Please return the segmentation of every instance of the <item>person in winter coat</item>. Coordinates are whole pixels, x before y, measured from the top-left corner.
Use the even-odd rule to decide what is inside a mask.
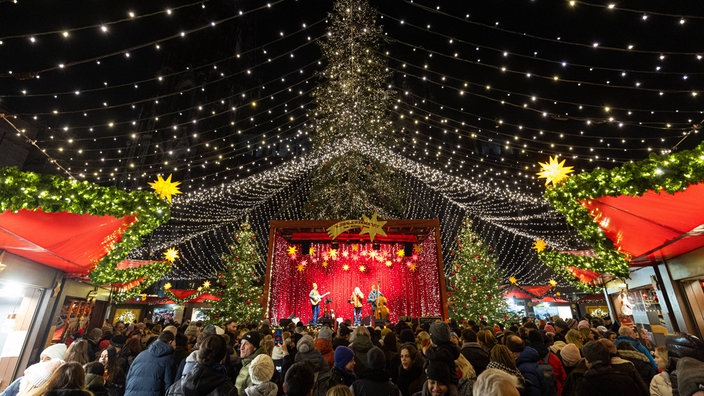
[[[367,353],[373,346],[369,330],[363,326],[358,326],[353,332],[350,338],[349,348],[354,351],[356,361],[355,370],[357,377],[360,377],[366,367]]]
[[[182,378],[176,381],[168,390],[166,396],[237,396],[237,391],[226,373],[226,369],[222,364],[227,352],[227,345],[225,339],[218,335],[211,335],[204,338],[201,344],[197,358],[198,360],[187,374]]]
[[[661,372],[652,378],[649,386],[650,396],[672,396],[672,386],[669,373],[667,372],[668,362],[668,353],[666,347],[656,347],[653,356]]]
[[[459,347],[450,341],[450,329],[446,322],[436,322],[430,325],[429,333],[432,344],[423,348],[423,353],[427,361],[437,361],[442,362],[448,366],[448,370],[452,373],[456,372],[455,361],[460,356],[460,351]],[[459,382],[457,376],[452,376],[450,380],[456,386]]]
[[[389,374],[386,370],[386,365],[385,356],[382,350],[377,347],[372,347],[367,354],[366,368],[361,378],[355,381],[350,387],[355,396],[401,396],[401,392],[397,386],[389,380]]]
[[[581,396],[629,395],[630,396],[647,396],[648,392],[647,388],[640,386],[635,378],[638,374],[634,372],[630,375],[618,370],[613,369],[610,363],[610,353],[608,348],[603,342],[591,341],[584,345],[583,352],[589,369],[578,379],[576,387],[576,395]]]
[[[49,378],[43,385],[29,393],[29,396],[92,396],[92,393],[85,389],[85,372],[82,366],[77,362],[67,362],[55,370]]]
[[[632,362],[621,357],[617,348],[610,340],[600,339],[598,342],[602,343],[609,350],[610,356],[609,364],[614,371],[617,371],[629,376],[633,377],[638,386],[639,389],[648,389],[648,383],[644,382],[636,367]]]
[[[478,376],[485,369],[489,362],[489,355],[488,351],[484,350],[477,340],[477,335],[472,329],[465,329],[462,333],[462,338],[463,342],[461,346],[461,354],[471,363]]]
[[[108,390],[105,386],[104,376],[105,368],[101,362],[90,362],[84,366],[85,374],[85,387],[95,396],[109,396]]]
[[[401,346],[400,354],[401,364],[398,373],[397,384],[403,396],[410,396],[422,390],[424,384],[427,379],[424,368],[425,361],[422,355],[417,349],[415,343],[406,343]]]
[[[511,335],[507,340],[507,346],[512,353],[517,356],[516,365],[519,370],[525,379],[525,383],[526,395],[533,396],[542,396],[546,389],[545,378],[538,370],[538,364],[540,357],[538,353],[534,348],[526,346],[521,338],[515,335]]]
[[[328,364],[329,368],[332,368],[334,364],[334,350],[332,344],[332,330],[328,327],[324,325],[319,332],[314,342],[314,348],[320,352],[324,359]]]
[[[459,378],[457,389],[458,396],[472,396],[473,385],[476,380],[477,376],[475,371],[471,364],[462,354],[461,354],[455,362],[457,370],[457,374]]]
[[[59,367],[61,367],[65,362],[59,359],[50,359],[52,360],[40,362],[30,366],[24,371],[24,375],[21,379],[19,385],[14,393],[19,396],[25,396],[32,393],[35,390],[43,385]],[[11,388],[17,384],[16,380],[6,390],[4,394],[10,395],[12,390]]]
[[[239,396],[246,396],[245,389],[252,384],[250,375],[249,374],[249,364],[259,355],[264,352],[260,346],[261,338],[261,333],[254,331],[250,331],[243,335],[240,342],[240,357],[242,366],[236,379],[235,384]]]
[[[389,332],[384,335],[382,349],[385,355],[386,363],[386,370],[390,373],[392,382],[396,382],[398,371],[400,364],[400,359],[398,349],[396,334],[393,332]]]
[[[249,364],[249,372],[252,384],[244,390],[247,396],[276,396],[278,392],[278,386],[271,381],[275,371],[274,363],[271,357],[266,354],[260,354]]]
[[[119,363],[118,353],[116,348],[111,345],[106,348],[102,351],[98,360],[104,367],[106,372],[104,376],[105,384],[104,384],[111,396],[122,396],[124,392],[126,377],[126,372],[124,372],[122,367]]]
[[[334,356],[334,365],[331,370],[330,387],[340,384],[344,385],[348,387],[357,379],[354,370],[356,362],[354,358],[354,353],[350,348],[343,346],[339,346],[335,349]]]
[[[681,333],[666,336],[666,345],[668,353],[668,371],[670,374],[670,379],[672,384],[673,396],[679,396],[679,383],[678,378],[680,365],[677,364],[679,360],[686,357],[691,357],[697,360],[704,362],[704,342],[698,338],[688,334]]]
[[[530,346],[536,350],[541,358],[539,362],[547,363],[551,366],[553,374],[553,384],[547,384],[548,392],[552,394],[561,395],[562,389],[567,378],[566,370],[559,357],[548,348],[545,342],[545,336],[539,331],[535,330],[528,333],[528,341]]]
[[[162,396],[173,382],[172,361],[175,345],[175,339],[174,334],[168,331],[164,331],[159,335],[158,339],[151,344],[148,349],[142,352],[136,357],[131,365],[127,374],[125,390],[125,396]]]
[[[657,370],[651,366],[648,358],[644,355],[636,350],[630,343],[623,342],[616,345],[618,356],[631,362],[634,366],[645,384],[649,384],[654,376],[657,374]]]
[[[329,370],[329,366],[320,352],[314,348],[314,339],[309,335],[304,335],[298,342],[296,348],[298,350],[294,361],[299,362],[305,360],[312,363],[317,373],[320,374]]]
[[[621,343],[628,343],[635,348],[634,349],[643,354],[647,357],[652,367],[657,370],[657,365],[649,351],[637,340],[637,336],[635,332],[632,328],[625,326],[621,326],[619,329],[619,335],[614,342],[617,347]]]

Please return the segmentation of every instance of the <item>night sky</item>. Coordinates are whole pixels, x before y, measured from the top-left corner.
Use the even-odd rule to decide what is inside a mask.
[[[291,161],[310,151],[312,92],[322,67],[317,40],[324,35],[332,2],[319,0],[281,1],[34,1],[0,2],[0,110],[36,132],[36,145],[25,168],[46,171],[127,189],[145,188],[159,174],[173,174],[186,194],[246,177]],[[579,172],[640,160],[652,153],[667,153],[696,146],[701,140],[697,125],[702,121],[702,31],[704,7],[700,2],[631,1],[627,2],[539,1],[391,1],[373,1],[386,37],[384,48],[393,77],[389,83],[399,92],[398,106],[390,111],[402,143],[390,150],[413,160],[482,185],[539,198],[544,188],[537,176],[538,164],[557,154]],[[61,166],[48,165],[48,157]]]

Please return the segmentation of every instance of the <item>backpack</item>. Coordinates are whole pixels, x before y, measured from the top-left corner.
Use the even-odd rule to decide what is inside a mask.
[[[549,363],[550,351],[548,352],[542,359],[538,361],[537,372],[542,376],[544,380],[545,388],[543,394],[545,396],[557,396],[557,385],[553,368]]]
[[[330,382],[332,377],[330,369],[320,374],[316,374],[316,378],[313,391],[313,396],[325,396],[328,390],[331,386]]]

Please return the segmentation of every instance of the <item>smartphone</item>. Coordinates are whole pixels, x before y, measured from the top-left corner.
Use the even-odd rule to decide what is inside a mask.
[[[282,336],[283,332],[283,330],[281,329],[275,329],[274,336],[275,345],[281,345],[283,342]]]

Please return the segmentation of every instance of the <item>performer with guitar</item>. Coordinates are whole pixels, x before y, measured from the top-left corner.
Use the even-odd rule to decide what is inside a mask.
[[[311,325],[319,325],[318,320],[320,313],[320,306],[319,304],[324,297],[330,294],[330,291],[322,295],[318,292],[318,285],[315,283],[312,284],[313,289],[309,292],[309,297],[312,308],[312,318]]]
[[[355,288],[349,301],[353,304],[354,310],[354,325],[356,326],[361,325],[362,310],[364,295],[361,291],[359,287],[355,287]]]

